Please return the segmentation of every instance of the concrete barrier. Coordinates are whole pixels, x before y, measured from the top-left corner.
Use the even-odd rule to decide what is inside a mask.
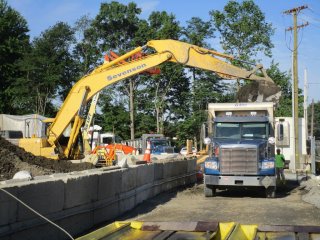
[[[150,198],[160,193],[182,185],[195,183],[196,159],[182,159],[172,160],[162,159],[151,164],[131,166],[125,169],[103,168],[65,174],[56,174],[37,178],[30,181],[12,180],[0,182],[0,187],[8,191],[19,199],[63,228],[72,235],[76,236],[85,232],[97,225],[115,219],[120,215],[132,209],[137,205]],[[32,212],[0,190],[0,240],[9,239],[68,239],[67,235]]]

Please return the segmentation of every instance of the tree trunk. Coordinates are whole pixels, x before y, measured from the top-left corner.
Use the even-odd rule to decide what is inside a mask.
[[[130,91],[129,95],[130,101],[129,107],[130,115],[130,123],[131,121],[130,128],[131,140],[132,140],[136,137],[134,136],[135,134],[134,117],[134,80],[132,79],[131,78],[129,83]]]
[[[160,134],[164,134],[164,130],[163,119],[163,115],[162,108],[160,108],[159,111],[159,132]]]
[[[159,111],[159,107],[157,106],[155,106],[156,114],[156,121],[157,129],[157,133],[160,133],[160,126],[159,115],[160,115]]]

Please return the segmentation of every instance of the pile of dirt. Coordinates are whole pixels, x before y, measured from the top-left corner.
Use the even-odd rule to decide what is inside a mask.
[[[75,164],[65,160],[61,160],[57,161],[49,159],[44,157],[36,156],[15,145],[0,137],[0,181],[7,180],[12,178],[16,172],[23,170],[29,171],[32,176],[46,175],[56,173],[65,173],[75,171],[79,171],[94,168],[93,164],[87,163],[79,163]]]
[[[240,102],[262,102],[266,101],[268,102],[272,101],[277,103],[281,94],[281,90],[278,86],[273,83],[269,82],[259,82],[255,81],[241,87],[238,92],[237,95],[237,100]]]

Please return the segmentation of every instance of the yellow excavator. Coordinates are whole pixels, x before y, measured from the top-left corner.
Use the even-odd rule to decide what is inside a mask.
[[[21,147],[37,156],[42,156],[53,159],[78,159],[83,157],[81,143],[81,128],[85,120],[85,108],[87,103],[98,93],[106,87],[110,85],[147,70],[155,67],[165,62],[173,62],[179,64],[211,71],[226,79],[241,79],[252,80],[258,83],[257,97],[250,99],[255,100],[266,100],[271,101],[278,98],[280,90],[266,73],[262,65],[258,65],[251,71],[246,70],[232,65],[220,59],[233,59],[233,57],[218,52],[175,40],[151,40],[145,45],[137,48],[109,62],[105,63],[98,67],[89,74],[80,79],[72,88],[56,116],[52,121],[48,129],[46,138],[25,138],[20,140],[19,145]],[[153,49],[153,54],[143,54],[141,58],[136,59],[131,57],[136,54],[144,51],[147,49]],[[264,94],[264,89],[274,89]],[[256,71],[260,71],[259,76]]]

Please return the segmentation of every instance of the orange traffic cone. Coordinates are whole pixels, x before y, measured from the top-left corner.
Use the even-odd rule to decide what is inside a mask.
[[[147,147],[144,154],[143,161],[145,161],[149,163],[151,162],[151,150],[150,141],[147,141]]]

